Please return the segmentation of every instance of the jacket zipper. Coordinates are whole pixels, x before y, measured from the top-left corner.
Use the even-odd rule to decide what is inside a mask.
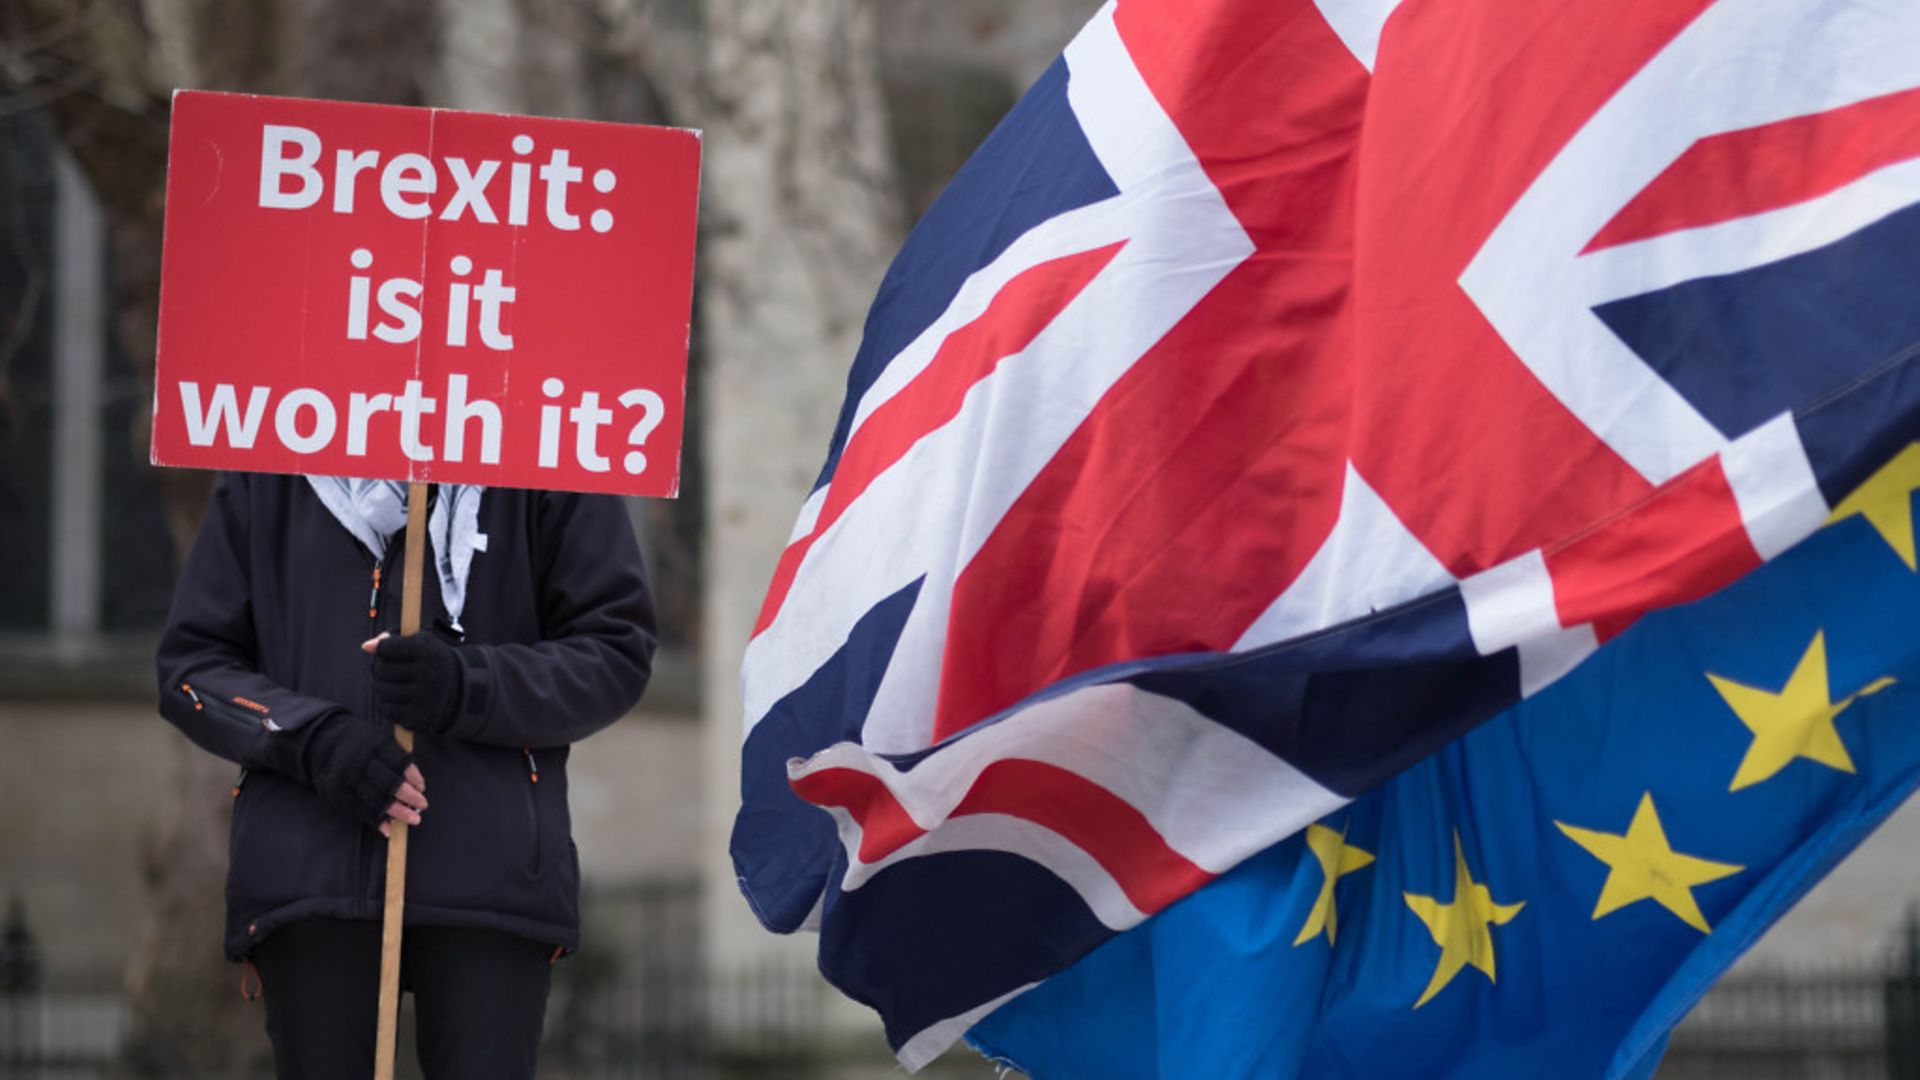
[[[522,752],[528,769],[529,783],[525,789],[525,800],[532,836],[530,863],[529,869],[536,874],[540,863],[541,843],[541,832],[534,787],[539,781],[539,774],[536,760],[531,750],[523,748]]]

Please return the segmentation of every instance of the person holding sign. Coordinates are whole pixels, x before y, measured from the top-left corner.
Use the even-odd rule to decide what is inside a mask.
[[[568,748],[632,707],[649,678],[655,631],[647,583],[619,495],[672,497],[679,489],[699,170],[699,133],[679,129],[184,90],[173,96],[150,458],[156,465],[223,470],[202,532],[187,560],[158,658],[163,714],[198,744],[243,766],[234,788],[226,952],[258,967],[280,1076],[391,1080],[401,986],[414,991],[422,1060],[429,1078],[531,1077],[553,959],[578,947],[578,873],[565,799]]]
[[[623,505],[614,496],[439,485],[430,489],[421,633],[398,637],[407,484],[316,476],[221,473],[200,534],[187,558],[157,658],[163,715],[200,746],[240,765],[231,835],[226,953],[258,968],[279,1077],[343,1078],[373,1072],[386,830],[393,820],[412,825],[400,977],[415,996],[421,1064],[428,1077],[533,1077],[552,961],[578,948],[578,873],[566,798],[568,748],[632,708],[649,679],[656,630],[646,576]],[[392,724],[415,732],[412,754],[393,741]]]

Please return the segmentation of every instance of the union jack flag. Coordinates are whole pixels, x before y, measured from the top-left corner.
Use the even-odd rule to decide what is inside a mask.
[[[990,137],[911,236],[879,289],[826,463],[780,561],[746,657],[743,800],[732,847],[745,894],[770,929],[818,929],[822,972],[881,1013],[902,1062],[917,1068],[999,1004],[1568,671],[1645,612],[1704,596],[1795,544],[1915,432],[1920,402],[1920,4],[1855,0],[1121,0],[1103,8]]]

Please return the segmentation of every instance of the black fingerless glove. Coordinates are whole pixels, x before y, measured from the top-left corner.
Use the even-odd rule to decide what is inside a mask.
[[[367,723],[342,712],[320,719],[307,737],[304,758],[308,783],[326,801],[371,826],[381,824],[404,778],[405,769],[415,760],[382,726]]]
[[[378,643],[372,663],[375,700],[380,718],[416,731],[443,732],[455,721],[462,700],[463,668],[454,647],[433,634],[420,633],[386,638]]]

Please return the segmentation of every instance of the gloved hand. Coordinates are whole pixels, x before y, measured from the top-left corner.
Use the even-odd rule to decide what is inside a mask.
[[[417,633],[401,637],[383,636],[372,642],[374,694],[379,717],[416,731],[443,732],[456,720],[463,695],[463,670],[454,646],[430,633]]]
[[[424,783],[411,754],[400,747],[385,729],[340,712],[318,720],[307,736],[304,757],[307,783],[324,799],[368,825],[384,828],[389,817],[411,824],[420,823],[419,810],[425,810]]]

